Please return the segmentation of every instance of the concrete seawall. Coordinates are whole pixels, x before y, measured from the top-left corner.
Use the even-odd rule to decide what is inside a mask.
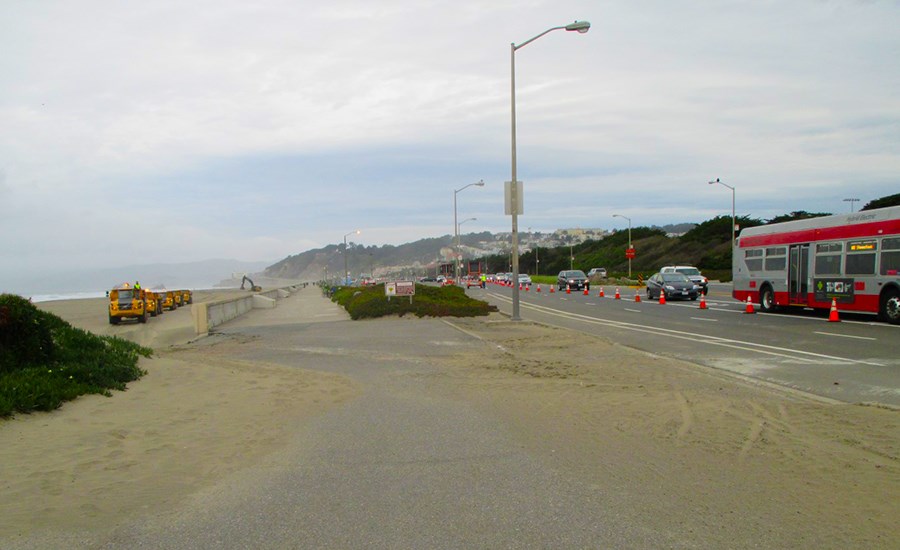
[[[197,303],[192,304],[191,310],[195,332],[199,335],[207,334],[210,329],[236,318],[254,309],[276,308],[277,300],[291,296],[297,290],[299,286],[290,286],[238,297],[222,299],[217,301]]]

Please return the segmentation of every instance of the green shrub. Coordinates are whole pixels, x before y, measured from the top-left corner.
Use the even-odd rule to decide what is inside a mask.
[[[442,317],[447,316],[462,317],[486,315],[493,311],[497,311],[496,307],[468,296],[461,287],[453,286],[438,287],[416,284],[416,293],[411,302],[408,296],[396,296],[388,300],[384,293],[384,284],[370,287],[340,287],[333,293],[332,300],[345,308],[353,319],[375,318],[390,315],[400,315],[412,314],[421,317]]]
[[[110,389],[125,390],[127,382],[139,379],[146,372],[138,367],[139,356],[150,357],[153,350],[116,337],[98,336],[73,327],[55,315],[41,311],[22,297],[5,294],[0,297],[0,416],[7,416],[15,412],[47,411],[57,408],[64,402],[88,393],[109,394]]]

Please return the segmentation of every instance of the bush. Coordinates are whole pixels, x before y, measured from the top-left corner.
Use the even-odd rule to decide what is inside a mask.
[[[393,297],[389,301],[384,293],[384,284],[370,287],[340,287],[334,293],[331,299],[347,310],[352,319],[375,318],[390,315],[400,315],[413,314],[419,317],[443,317],[447,316],[464,317],[487,315],[491,312],[497,311],[497,307],[469,297],[461,287],[454,286],[438,287],[416,284],[415,293],[411,304],[408,297],[402,296]]]
[[[139,356],[150,357],[152,350],[119,338],[98,336],[73,327],[55,315],[41,311],[22,297],[5,294],[0,296],[0,416],[8,416],[14,412],[30,412],[36,410],[53,410],[66,401],[88,393],[109,394],[110,389],[125,390],[127,382],[139,379],[146,372],[138,367]]]

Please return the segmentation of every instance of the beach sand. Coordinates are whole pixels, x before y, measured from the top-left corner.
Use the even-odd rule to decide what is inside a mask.
[[[703,531],[709,547],[729,546],[725,525],[779,534],[759,539],[759,546],[892,548],[900,538],[900,414],[894,410],[830,402],[746,380],[703,367],[629,349],[602,339],[493,315],[488,317],[446,321],[484,343],[473,350],[429,359],[436,365],[423,388],[465,401],[496,418],[528,448],[587,483],[618,493],[625,510],[643,510],[640,520],[650,529],[680,525]],[[22,415],[0,423],[0,541],[31,541],[31,533],[52,530],[102,531],[134,515],[170,510],[194,492],[244,468],[249,468],[281,447],[295,425],[361,395],[360,382],[339,375],[233,359],[256,344],[254,338],[231,337],[227,342],[172,345],[176,329],[158,325],[157,357],[142,363],[150,374],[109,398],[90,395],[49,414]],[[40,304],[78,325],[104,330],[105,312],[87,299],[76,304]],[[281,306],[273,310],[256,310],[234,322],[236,327],[284,323],[290,310]],[[306,313],[321,322],[347,318],[328,301],[322,309]],[[445,321],[406,319],[406,323]]]

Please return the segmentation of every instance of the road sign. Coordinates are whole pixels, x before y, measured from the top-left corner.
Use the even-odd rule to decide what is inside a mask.
[[[633,248],[629,248],[625,250],[625,255],[627,259],[633,259],[635,256],[635,249]]]

